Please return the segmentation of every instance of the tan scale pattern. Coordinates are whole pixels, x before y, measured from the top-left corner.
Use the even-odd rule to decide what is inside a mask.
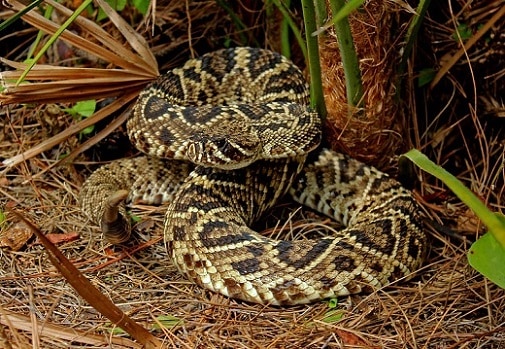
[[[418,207],[411,194],[397,182],[378,170],[330,150],[318,149],[314,159],[305,164],[307,154],[316,148],[320,140],[320,120],[308,107],[308,89],[298,68],[281,56],[266,50],[247,48],[237,48],[213,52],[193,60],[161,77],[141,94],[128,125],[131,141],[150,156],[116,161],[94,172],[82,187],[81,198],[82,209],[101,225],[106,237],[114,243],[129,238],[129,227],[122,202],[117,208],[118,193],[129,190],[127,201],[139,198],[152,202],[168,201],[164,232],[168,253],[179,270],[195,283],[224,295],[256,303],[279,305],[299,304],[374,289],[409,274],[420,266],[426,243],[418,217]],[[295,200],[343,223],[347,227],[334,236],[313,240],[282,241],[267,238],[248,228],[289,191]],[[159,157],[184,160],[160,160]]]

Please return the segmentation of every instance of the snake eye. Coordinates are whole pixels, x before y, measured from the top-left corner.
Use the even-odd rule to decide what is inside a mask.
[[[229,141],[223,137],[224,138],[217,138],[213,140],[213,142],[218,152],[225,156],[229,158],[234,152],[234,150]]]
[[[216,145],[218,151],[229,160],[226,160],[234,163],[238,163],[246,160],[244,154],[242,154],[228,139],[222,138],[220,138],[215,140],[214,144]],[[245,161],[243,167],[247,164]]]
[[[222,138],[217,138],[219,139],[215,139],[214,142],[219,150],[224,153],[226,152],[226,149],[229,143],[228,143],[226,139]]]

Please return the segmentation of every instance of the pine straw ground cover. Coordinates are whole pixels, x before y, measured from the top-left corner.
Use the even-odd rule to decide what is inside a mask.
[[[139,238],[124,249],[109,247],[97,233],[98,229],[80,213],[76,200],[82,182],[98,163],[90,152],[64,166],[50,167],[58,159],[75,149],[81,143],[78,135],[0,175],[0,207],[3,211],[15,209],[47,234],[56,234],[59,250],[105,295],[134,320],[157,336],[167,347],[204,348],[505,348],[505,292],[469,267],[465,255],[471,243],[482,230],[474,216],[437,182],[421,174],[421,183],[415,191],[427,220],[426,232],[431,242],[426,263],[410,281],[396,283],[368,295],[359,295],[340,300],[335,308],[324,302],[306,306],[283,308],[266,307],[239,302],[203,290],[182,278],[168,260],[161,239],[161,229],[164,207],[133,206],[132,213],[141,219],[137,226]],[[37,239],[24,236],[30,232],[24,224],[11,216],[2,229],[23,242],[19,250],[0,248],[0,347],[5,348],[104,348],[141,348],[139,344],[115,327],[77,294],[50,262],[44,249]],[[503,210],[503,166],[496,165],[503,156],[504,125],[493,119],[491,131],[469,112],[462,122],[455,118],[456,112],[420,122],[414,128],[414,138],[440,163],[446,163],[497,211]],[[73,124],[73,119],[61,111],[61,105],[25,105],[2,108],[0,146],[1,160],[10,158],[38,144]],[[311,234],[319,226],[312,212],[296,213],[296,218],[280,221],[288,235]],[[192,48],[191,39],[181,34],[172,44]],[[193,22],[193,34],[210,35],[195,24],[195,12],[187,15]],[[121,138],[111,137],[105,143],[107,153]],[[432,34],[436,36],[444,26],[432,25]],[[460,88],[457,77],[453,75],[448,83]],[[279,213],[276,209],[267,220],[275,222]],[[224,28],[216,35],[231,36]],[[436,97],[443,101],[452,97],[442,94]],[[473,132],[479,135],[479,142],[472,142]],[[155,42],[153,46],[162,54],[164,49]],[[206,18],[217,14],[206,9]],[[437,123],[436,134],[429,128]],[[471,154],[488,154],[474,158]]]

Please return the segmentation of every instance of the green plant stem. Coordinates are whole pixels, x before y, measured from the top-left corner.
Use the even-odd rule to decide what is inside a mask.
[[[281,53],[285,56],[289,58],[290,54],[289,31],[286,29],[289,27],[293,34],[300,47],[305,58],[307,61],[307,49],[301,33],[295,22],[293,20],[286,6],[289,6],[290,0],[284,3],[279,0],[271,0],[283,15],[283,21],[281,25]]]
[[[290,8],[291,0],[286,0],[284,6],[280,2],[279,0],[275,0],[276,5],[281,12],[283,16],[280,28],[281,54],[286,57],[291,59],[291,48],[289,36],[290,30],[290,24],[289,22],[291,18],[288,12],[284,7]],[[303,47],[304,45],[300,46]]]
[[[44,34],[43,30],[39,30],[37,34],[36,38],[34,42],[30,47],[29,51],[27,55],[27,59],[29,59],[32,57],[35,50],[38,46]],[[44,18],[48,19],[50,18],[52,13],[53,13],[54,7],[49,5],[48,5],[45,10],[44,14]]]
[[[327,18],[327,14],[326,1],[316,0],[314,0],[316,23],[317,27],[319,28],[323,26]],[[317,31],[311,34],[314,36]]]
[[[361,74],[359,66],[359,61],[354,46],[352,34],[347,16],[343,16],[342,18],[334,23],[334,26],[340,51],[345,77],[347,100],[349,105],[363,108],[364,106],[363,93],[364,95],[361,79]],[[330,0],[330,6],[333,16],[337,16],[340,10],[343,9],[346,4],[345,0]]]
[[[454,176],[441,167],[437,165],[430,160],[423,154],[415,149],[413,149],[403,155],[415,163],[418,167],[439,179],[457,195],[459,199],[471,209],[482,221],[496,240],[505,248],[505,226],[499,216],[488,209],[484,203],[478,198]]]
[[[310,75],[311,106],[317,111],[323,120],[326,118],[326,109],[322,87],[321,72],[319,56],[318,37],[311,34],[316,31],[316,21],[314,4],[313,0],[302,0],[303,18],[304,18],[305,30],[307,44],[308,60],[308,64]]]
[[[289,27],[293,33],[298,44],[302,50],[303,56],[307,61],[307,48],[303,39],[302,34],[290,14],[288,10],[282,2],[278,0],[273,0],[273,2],[277,7],[282,14],[282,19]],[[284,53],[287,51],[284,47],[284,45],[289,45],[289,38],[286,32],[280,34],[287,37],[281,37],[282,42],[281,43],[283,46],[282,50],[282,54],[287,57]]]

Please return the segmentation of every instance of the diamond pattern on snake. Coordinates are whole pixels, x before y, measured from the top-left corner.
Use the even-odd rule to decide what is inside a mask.
[[[161,76],[141,92],[127,123],[129,138],[145,156],[115,161],[96,170],[84,183],[80,195],[81,207],[101,228],[106,238],[114,244],[129,239],[131,227],[124,203],[141,199],[152,204],[169,202],[164,223],[164,238],[171,261],[188,279],[206,289],[249,302],[274,305],[300,304],[372,290],[408,275],[419,267],[427,243],[418,215],[419,209],[411,193],[385,174],[352,158],[321,147],[321,119],[309,106],[309,91],[302,72],[291,62],[279,54],[263,49],[242,47],[215,51],[191,60]],[[283,196],[289,193],[294,200],[342,223],[346,227],[335,235],[312,240],[306,239],[291,241],[270,239],[249,228]]]

